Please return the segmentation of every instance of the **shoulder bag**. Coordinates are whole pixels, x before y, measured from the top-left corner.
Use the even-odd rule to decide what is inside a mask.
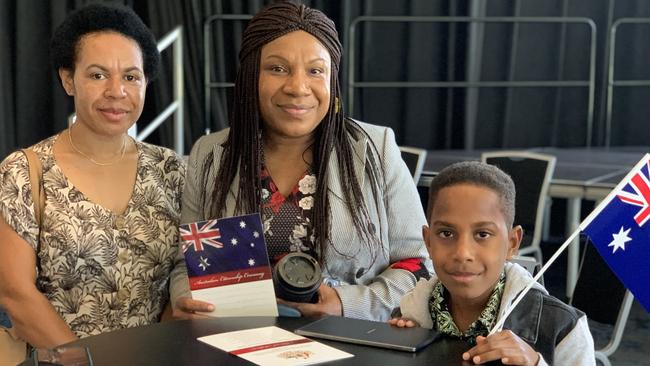
[[[30,183],[31,183],[32,196],[34,204],[35,217],[39,226],[39,235],[37,239],[40,245],[40,229],[42,221],[42,216],[45,202],[44,189],[42,182],[42,169],[40,161],[35,152],[31,149],[23,149],[22,151],[25,155],[28,162]],[[0,366],[14,366],[24,360],[27,355],[28,349],[26,342],[17,338],[13,328],[8,328],[0,327]],[[40,273],[40,261],[37,259],[38,270]]]

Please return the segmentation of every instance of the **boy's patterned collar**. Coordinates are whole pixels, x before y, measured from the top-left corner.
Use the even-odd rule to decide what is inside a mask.
[[[480,335],[487,336],[487,335],[496,322],[499,308],[506,281],[505,270],[501,275],[489,299],[485,308],[481,313],[476,321],[472,323],[465,332],[461,332],[456,325],[450,312],[448,307],[449,297],[449,292],[439,281],[435,284],[429,301],[429,310],[434,323],[433,327],[442,333],[463,339],[473,344],[475,343],[475,338]]]

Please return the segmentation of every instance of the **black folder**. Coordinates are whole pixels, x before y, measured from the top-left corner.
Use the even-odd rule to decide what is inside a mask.
[[[400,328],[389,324],[385,322],[379,322],[341,317],[337,316],[328,316],[315,321],[295,330],[295,333],[305,336],[358,344],[411,352],[415,352],[425,347],[438,338],[439,334],[437,331],[427,329],[419,327],[411,328]]]

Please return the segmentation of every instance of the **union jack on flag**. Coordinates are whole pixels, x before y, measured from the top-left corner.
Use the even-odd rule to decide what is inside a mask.
[[[632,205],[642,207],[635,215],[634,218],[638,225],[642,226],[647,222],[650,217],[650,183],[648,177],[650,167],[647,162],[645,169],[641,169],[632,176],[628,185],[623,190],[618,193],[618,197],[624,202]]]
[[[184,254],[190,247],[194,247],[194,251],[199,252],[204,250],[204,245],[210,246],[216,248],[223,248],[223,244],[216,240],[221,238],[220,230],[217,226],[217,220],[206,220],[208,221],[190,223],[188,224],[180,225],[179,229],[181,240],[185,243],[181,246]]]
[[[580,225],[580,229],[587,234],[601,256],[624,285],[633,293],[635,297],[646,309],[650,311],[650,273],[647,269],[650,264],[650,225],[645,225],[650,218],[650,154],[646,154],[612,191]]]
[[[235,271],[259,270],[259,268],[270,268],[261,218],[259,214],[252,214],[239,216],[223,218],[180,225],[180,232],[183,254],[185,258],[190,280],[195,277]]]

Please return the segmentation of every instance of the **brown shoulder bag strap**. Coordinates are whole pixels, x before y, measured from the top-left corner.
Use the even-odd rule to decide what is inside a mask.
[[[34,205],[35,216],[39,226],[39,233],[41,228],[43,208],[44,210],[45,199],[43,189],[42,178],[43,174],[42,170],[41,163],[36,154],[32,149],[22,149],[22,150],[26,157],[28,162],[29,171],[29,175]]]
[[[42,227],[44,206],[45,206],[45,200],[43,178],[43,173],[41,163],[37,155],[33,150],[28,148],[22,150],[26,157],[28,162],[30,182],[34,204],[35,217],[37,221],[39,229],[36,244],[37,286],[39,286],[39,278],[41,271],[41,266],[38,254],[40,252]]]
[[[42,216],[44,208],[45,200],[43,182],[43,175],[41,163],[36,154],[32,149],[22,149],[22,151],[25,155],[28,163],[30,184],[31,184],[32,197],[34,204],[35,215],[39,228],[39,232],[37,240],[37,249],[40,248],[40,240],[42,221]],[[30,347],[26,343],[18,338],[15,333],[15,329],[13,327],[7,330],[8,334],[12,337],[12,351],[18,355],[22,352],[25,352],[25,357],[29,357],[30,353]],[[37,273],[41,272],[40,263],[37,255]],[[18,357],[22,360],[22,356]]]

